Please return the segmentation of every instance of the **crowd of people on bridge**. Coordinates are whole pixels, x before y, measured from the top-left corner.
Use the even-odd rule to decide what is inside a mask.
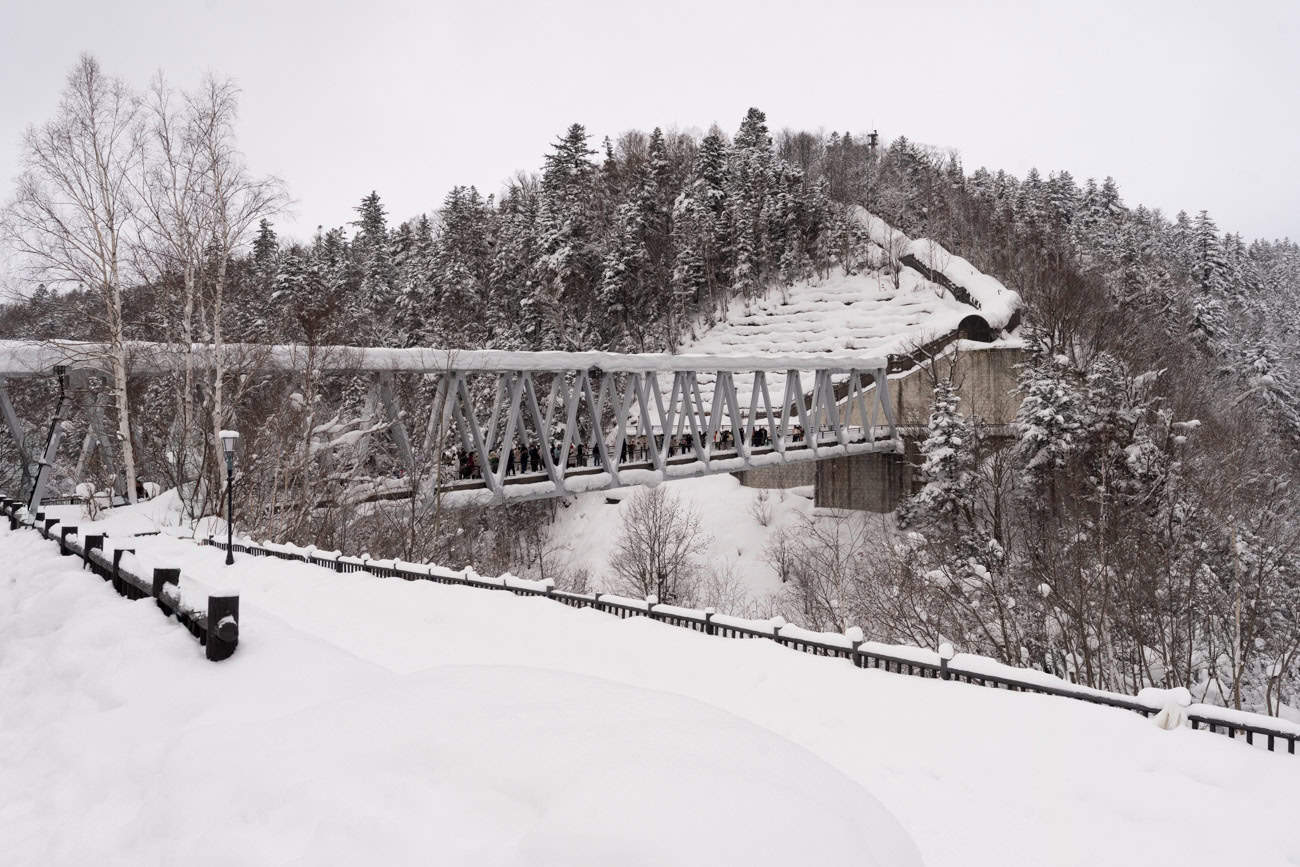
[[[506,476],[544,473],[546,469],[543,448],[532,439],[526,442],[518,442],[508,449],[494,449],[489,452],[489,471],[497,474],[504,459]],[[562,439],[552,440],[549,455],[552,465],[570,468],[601,467],[599,447],[589,446],[584,439],[570,444],[564,455]],[[665,435],[632,434],[626,437],[619,449],[617,465],[652,464],[651,450],[664,451]],[[454,458],[458,480],[480,479],[483,471],[476,450],[461,447],[449,452],[448,457]],[[696,454],[696,440],[691,433],[669,436],[667,444],[667,458]],[[730,430],[722,430],[713,435],[712,454],[735,452],[737,436]],[[751,448],[760,449],[769,446],[771,439],[767,428],[755,428]],[[791,428],[791,443],[803,443],[803,428],[797,425]],[[743,428],[739,432],[740,443],[747,443],[747,434]]]

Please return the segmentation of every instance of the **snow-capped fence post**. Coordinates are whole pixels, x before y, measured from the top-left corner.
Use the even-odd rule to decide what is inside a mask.
[[[59,524],[59,519],[55,518],[45,518],[43,522],[43,528],[42,532],[45,538],[51,538],[50,531],[54,525]]]
[[[165,584],[179,585],[180,570],[176,568],[154,568],[152,582],[152,594],[160,610],[167,614],[171,614],[172,610],[167,603],[165,596]]]
[[[943,680],[950,680],[949,663],[955,654],[953,646],[949,642],[944,642],[939,645],[938,652],[940,663],[940,675]]]
[[[121,560],[124,554],[128,553],[135,554],[135,548],[120,548],[113,551],[111,575],[107,575],[103,576],[106,580],[111,579],[115,588],[119,586],[121,579],[120,571],[121,569]]]
[[[659,602],[657,595],[653,594],[649,594],[645,597],[646,605],[646,614],[649,619],[655,619],[654,606]]]
[[[602,610],[600,602],[601,592],[593,592],[592,597],[592,603],[591,607],[596,610]]]
[[[712,619],[715,613],[715,609],[711,607],[707,607],[703,609],[703,613],[705,625],[705,633],[711,636],[716,634],[716,628],[713,623]]]
[[[219,661],[229,658],[234,652],[238,642],[239,628],[238,624],[239,610],[239,595],[228,596],[208,596],[207,619],[206,658],[211,661]]]
[[[59,542],[60,556],[69,556],[73,553],[67,545],[67,539],[69,535],[76,535],[79,528],[75,525],[64,525],[60,527]]]
[[[850,657],[855,667],[864,668],[864,659],[860,649],[865,640],[865,636],[861,627],[854,626],[848,628],[844,634],[851,646],[850,653]]]
[[[780,632],[783,627],[788,624],[782,615],[775,615],[770,621],[772,628],[771,639],[778,644],[784,644],[781,637]]]
[[[102,533],[96,534],[89,534],[84,537],[83,544],[83,568],[91,564],[91,551],[98,549],[102,551],[106,534]]]

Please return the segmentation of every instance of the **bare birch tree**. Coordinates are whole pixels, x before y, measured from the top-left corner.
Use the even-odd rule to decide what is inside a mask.
[[[86,53],[69,73],[56,116],[45,124],[27,129],[22,142],[22,167],[14,198],[5,210],[4,232],[11,246],[31,272],[50,283],[84,288],[101,298],[106,352],[96,360],[108,368],[112,378],[127,498],[133,503],[136,498],[136,473],[127,385],[127,360],[122,307],[124,273],[135,236],[137,197],[133,182],[141,162],[144,136],[139,99],[122,80],[105,75],[96,59]]]
[[[148,132],[148,152],[139,181],[141,225],[140,271],[155,275],[163,285],[178,283],[177,318],[170,329],[180,360],[180,381],[176,383],[176,414],[172,437],[176,477],[172,480],[187,507],[193,511],[199,493],[187,485],[202,474],[191,472],[192,454],[204,451],[195,447],[195,319],[200,277],[209,228],[206,154],[199,148],[206,131],[201,125],[204,119],[186,105],[178,105],[173,92],[160,73],[154,80],[147,100]]]
[[[225,387],[229,364],[224,345],[223,323],[228,264],[237,250],[245,244],[258,221],[279,211],[288,203],[283,184],[275,177],[255,177],[249,171],[237,146],[234,127],[238,111],[238,89],[232,81],[209,76],[186,101],[191,123],[198,137],[196,147],[202,159],[207,231],[207,254],[211,267],[207,315],[209,335],[212,349],[208,401],[211,440],[207,452],[214,457],[211,466],[216,483],[212,490],[220,490],[221,475],[216,457],[221,454],[219,432],[231,422]]]

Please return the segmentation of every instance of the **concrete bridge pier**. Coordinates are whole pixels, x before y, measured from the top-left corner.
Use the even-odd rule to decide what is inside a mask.
[[[851,509],[883,514],[894,511],[911,492],[912,467],[906,455],[891,453],[878,453],[819,461],[816,465],[814,505],[820,508]]]
[[[1027,354],[1019,347],[993,346],[986,348],[968,345],[955,354],[950,350],[891,376],[889,395],[904,445],[904,454],[884,452],[821,460],[794,475],[789,468],[763,468],[737,474],[742,484],[752,487],[776,488],[815,484],[814,502],[817,507],[883,513],[893,512],[914,490],[916,469],[921,463],[919,449],[926,432],[936,374],[951,377],[957,385],[962,413],[979,419],[984,436],[1008,441],[1015,436],[1012,428],[1022,397],[1017,390],[1018,366]]]

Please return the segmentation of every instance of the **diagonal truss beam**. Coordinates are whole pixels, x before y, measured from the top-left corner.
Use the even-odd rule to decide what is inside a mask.
[[[449,371],[438,392],[447,394],[441,416],[451,424],[448,435],[459,449],[461,466],[474,465],[473,477],[443,486],[441,494],[476,503],[528,500],[778,464],[901,449],[889,400],[885,368],[866,358],[864,368],[756,368],[749,373],[747,401],[738,392],[737,380],[745,373],[722,366],[670,371],[671,383],[661,381],[657,371],[616,372],[585,368]],[[491,377],[491,389],[479,388],[476,393],[492,395],[490,408],[474,406],[470,382],[475,375]],[[778,373],[784,381],[783,401],[772,401],[768,373]],[[488,409],[485,420],[476,410]]]

